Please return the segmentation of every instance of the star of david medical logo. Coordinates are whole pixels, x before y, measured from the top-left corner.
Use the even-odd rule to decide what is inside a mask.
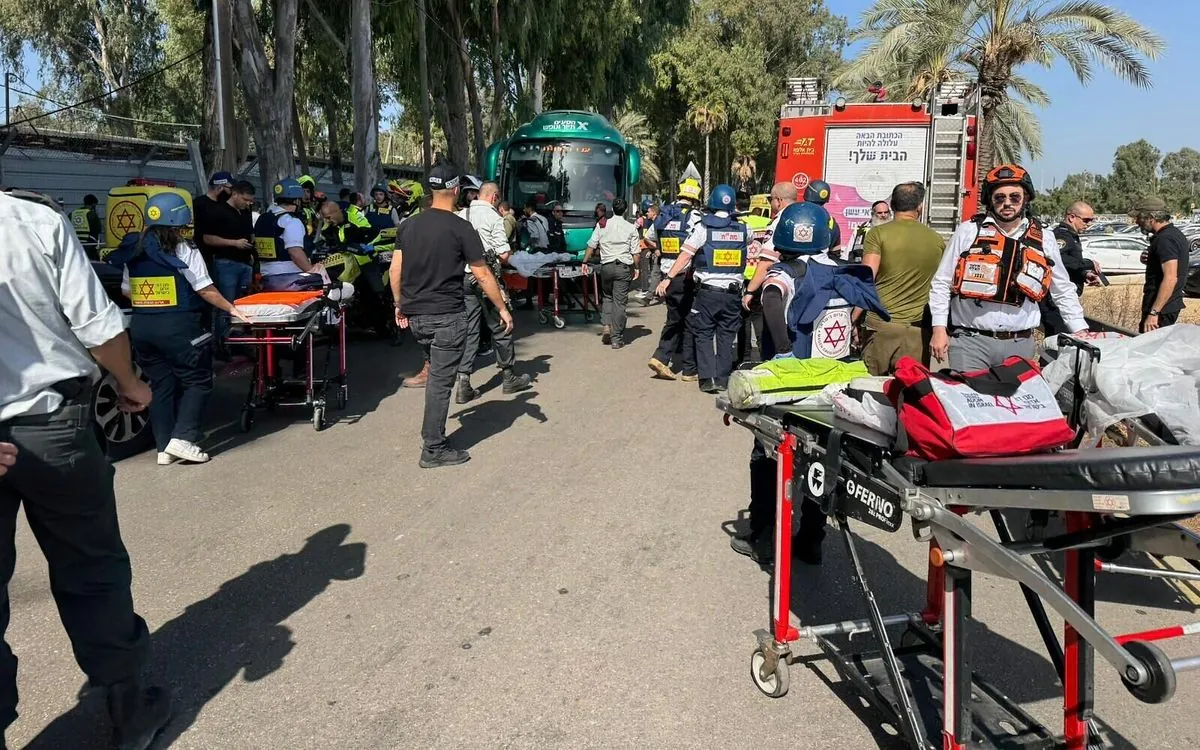
[[[136,292],[138,296],[149,299],[155,292],[154,286],[149,280],[143,281],[138,285]]]
[[[137,231],[140,223],[140,211],[136,205],[128,201],[122,201],[115,206],[110,214],[110,221],[119,233],[124,234],[130,232]]]
[[[1009,397],[994,396],[995,405],[1000,408],[1010,412],[1015,416],[1019,410],[1019,406]]]
[[[824,331],[824,341],[823,343],[831,347],[838,347],[846,341],[846,327],[840,320],[827,327]]]

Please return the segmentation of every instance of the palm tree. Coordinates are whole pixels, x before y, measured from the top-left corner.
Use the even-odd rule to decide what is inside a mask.
[[[637,187],[640,193],[657,193],[662,176],[657,161],[659,146],[657,138],[651,129],[645,115],[632,110],[616,110],[613,119],[613,126],[624,138],[627,142],[637,147],[641,154],[641,174]]]
[[[740,188],[744,190],[756,179],[757,173],[757,166],[756,161],[753,156],[745,155],[737,155],[734,159],[731,165],[731,173],[738,183]]]
[[[1058,59],[1067,63],[1081,84],[1089,84],[1095,62],[1131,84],[1146,89],[1152,84],[1145,62],[1156,59],[1165,47],[1160,37],[1125,14],[1095,0],[878,0],[864,14],[852,38],[869,42],[867,48],[839,76],[836,83],[846,88],[868,77],[879,77],[915,97],[924,97],[946,78],[965,75],[975,82],[980,99],[981,116],[977,171],[981,178],[1001,159],[1016,159],[1022,150],[1034,155],[1040,151],[1040,135],[1030,106],[1045,106],[1049,101],[1047,95],[1016,72],[1028,63],[1050,68]]]
[[[688,120],[704,138],[705,147],[703,192],[706,196],[710,189],[710,136],[714,131],[724,128],[728,121],[726,109],[723,103],[717,102],[694,104],[688,113]]]

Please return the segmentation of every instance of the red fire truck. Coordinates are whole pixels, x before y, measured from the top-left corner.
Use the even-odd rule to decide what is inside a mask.
[[[915,181],[926,185],[925,221],[947,238],[959,223],[974,215],[978,201],[975,170],[976,152],[976,114],[966,81],[943,84],[929,101],[864,103],[847,103],[844,97],[830,103],[814,79],[788,79],[787,100],[780,112],[776,181],[791,181],[802,194],[809,181],[820,179],[830,184],[832,192],[827,208],[840,226],[844,243],[849,245],[857,228],[871,219],[870,206],[874,201],[887,199],[897,183]]]

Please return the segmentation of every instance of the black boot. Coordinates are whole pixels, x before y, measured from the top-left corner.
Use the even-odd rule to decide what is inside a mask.
[[[108,712],[113,725],[112,747],[116,750],[146,750],[170,720],[171,710],[169,698],[165,690],[157,687],[143,688],[139,680],[130,680],[110,686],[107,698]]]
[[[457,380],[455,395],[455,404],[466,404],[480,396],[479,391],[473,388],[470,382],[469,377],[460,375]]]
[[[528,374],[516,375],[511,368],[506,368],[502,370],[502,393],[507,394],[514,394],[531,388],[531,379]]]
[[[699,387],[702,392],[709,394],[714,394],[718,392],[719,388],[716,382],[711,379],[704,379],[699,382]]]
[[[760,565],[766,565],[772,563],[774,559],[774,536],[773,531],[769,530],[763,532],[752,538],[736,537],[731,538],[731,547],[734,551],[747,556]]]

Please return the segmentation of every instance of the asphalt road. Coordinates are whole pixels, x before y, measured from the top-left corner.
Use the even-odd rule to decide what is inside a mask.
[[[723,425],[710,400],[690,384],[651,380],[645,365],[663,315],[659,307],[633,311],[631,345],[617,353],[599,344],[596,326],[572,319],[565,330],[547,329],[521,314],[519,355],[538,378],[534,391],[503,397],[491,364],[475,380],[491,388],[479,403],[451,409],[450,432],[474,459],[460,468],[418,469],[422,391],[397,390],[400,375],[417,370],[414,350],[364,342],[352,347],[352,403],[337,423],[318,435],[300,412],[265,413],[247,437],[233,427],[242,381],[226,379],[213,406],[212,463],[158,468],[149,453],[120,463],[116,476],[123,533],[133,559],[135,599],[152,632],[152,672],[172,689],[178,710],[159,748],[626,748],[895,747],[896,742],[822,660],[793,666],[791,694],[776,701],[762,696],[748,677],[754,630],[767,626],[769,575],[728,547],[729,529],[746,501],[749,434]],[[44,563],[27,528],[21,528],[9,637],[20,659],[21,718],[9,733],[10,746],[49,749],[101,747],[106,724],[94,693],[77,700],[83,683],[49,594]],[[1057,685],[1014,585],[980,576],[974,589],[979,624],[971,633],[975,666],[1041,720],[1061,728]],[[1183,675],[1173,704],[1139,705],[1102,663],[1095,705],[1117,748],[1196,748],[1200,732],[1189,712],[1200,696],[1195,675]],[[1115,632],[1195,620],[1197,598],[1154,580],[1102,577],[1100,618]],[[859,546],[865,566],[886,610],[912,610],[922,602],[925,550],[905,529],[894,535],[865,531]],[[807,624],[862,615],[842,546],[828,541],[825,566],[796,570],[794,608]],[[1181,656],[1188,645],[1172,642],[1167,650]]]

